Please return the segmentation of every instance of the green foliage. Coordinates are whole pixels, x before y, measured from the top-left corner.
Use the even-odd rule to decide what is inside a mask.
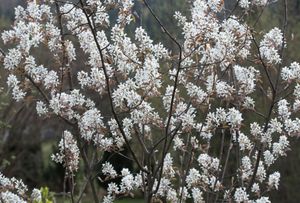
[[[49,192],[49,188],[47,187],[41,187],[40,192],[41,190],[42,200],[43,201],[37,202],[33,202],[36,203],[53,203],[53,195]]]

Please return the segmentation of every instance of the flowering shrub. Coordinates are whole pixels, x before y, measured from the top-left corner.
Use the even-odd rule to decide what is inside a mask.
[[[154,43],[143,27],[135,27],[133,12],[134,0],[79,0],[76,4],[68,1],[51,0],[41,3],[29,1],[26,8],[20,6],[15,9],[15,22],[12,29],[2,33],[2,40],[13,47],[2,53],[4,67],[9,73],[7,83],[15,100],[21,102],[29,96],[35,96],[37,115],[44,117],[54,117],[67,123],[69,131],[64,132],[59,143],[59,153],[52,156],[53,160],[63,165],[72,184],[71,201],[78,197],[73,193],[76,186],[73,181],[81,159],[85,168],[86,179],[92,190],[94,201],[112,202],[117,198],[129,195],[137,191],[141,191],[147,203],[158,200],[165,202],[184,202],[190,200],[197,202],[245,202],[270,203],[268,192],[279,187],[280,173],[272,168],[273,164],[289,150],[289,137],[300,135],[300,120],[294,116],[300,108],[300,66],[296,61],[288,65],[284,64],[283,53],[286,46],[284,25],[282,29],[275,27],[264,34],[255,30],[255,26],[247,21],[247,16],[251,14],[251,10],[267,6],[270,2],[266,0],[238,1],[236,7],[229,13],[224,11],[224,0],[192,0],[189,17],[177,12],[173,15],[182,31],[182,39],[176,39],[161,22],[151,8],[146,0],[141,1],[161,28],[163,33],[174,43],[174,49],[168,49],[161,43]],[[101,157],[102,152],[122,153],[124,148],[129,150],[129,158],[135,162],[135,171],[124,168],[119,172],[115,170],[115,166],[108,162],[102,164],[101,173],[105,178],[100,178],[95,168]],[[106,195],[101,197],[93,183],[97,180],[109,182]],[[43,62],[35,56],[37,47],[49,52],[49,61]],[[106,104],[110,112],[107,116],[102,113],[99,106]],[[258,94],[266,102],[263,108],[256,104]],[[0,199],[7,199],[8,192],[1,189]],[[79,70],[76,64],[84,60],[84,67]],[[84,191],[88,184],[83,184],[83,188],[74,191]],[[116,177],[120,177],[120,184],[113,181]],[[134,29],[133,34],[129,34],[128,29]],[[254,123],[248,118],[258,118]],[[110,17],[117,12],[117,18]],[[79,201],[83,194],[78,194]]]
[[[27,186],[20,180],[15,179],[17,178],[12,178],[10,179],[6,177],[1,173],[0,174],[0,198],[1,202],[6,203],[19,202],[17,203],[34,202],[38,203],[42,201],[42,196],[40,190],[36,189],[32,189],[31,197],[26,194],[28,191]]]

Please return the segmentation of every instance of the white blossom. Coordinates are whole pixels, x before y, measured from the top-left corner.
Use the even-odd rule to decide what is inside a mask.
[[[240,84],[239,89],[239,93],[242,94],[247,95],[255,91],[255,83],[259,73],[258,72],[254,67],[251,67],[245,68],[238,65],[236,65],[232,68],[234,69],[235,76],[237,80]]]
[[[266,177],[266,171],[265,169],[262,161],[260,161],[259,164],[257,171],[256,177],[261,184],[265,179]]]
[[[117,89],[114,91],[112,96],[113,96],[114,103],[116,107],[125,108],[127,107],[130,108],[136,107],[141,101],[141,96],[136,92],[137,88],[136,84],[131,80],[126,81],[128,82],[119,85],[118,89]]]
[[[234,194],[234,200],[239,203],[243,202],[247,202],[249,200],[248,197],[249,196],[246,192],[246,189],[244,188],[237,188]]]
[[[241,133],[239,133],[238,140],[241,151],[247,150],[251,150],[252,146],[252,144],[250,140],[245,134]]]
[[[273,63],[277,64],[281,62],[281,59],[279,54],[278,51],[281,47],[283,43],[283,35],[281,30],[275,27],[276,28],[274,28],[264,35],[264,37],[260,44],[260,53],[263,59],[264,58],[269,63]]]
[[[277,189],[278,189],[280,177],[280,173],[278,172],[274,172],[274,173],[269,175],[268,181],[268,185],[270,188],[275,187]]]
[[[183,148],[184,147],[184,143],[182,139],[180,138],[178,137],[180,136],[176,136],[173,141],[174,143],[173,149],[175,150],[179,149],[179,150]]]
[[[104,162],[106,163],[102,164],[102,173],[105,175],[109,176],[111,178],[115,178],[117,175],[117,173],[114,168],[109,162]]]
[[[135,179],[134,181],[134,176],[132,174],[128,173],[129,174],[124,174],[124,172],[121,174],[124,176],[121,180],[120,188],[120,192],[124,192],[134,190],[132,189],[136,188]]]
[[[115,199],[115,197],[110,195],[106,195],[105,197],[104,195],[103,202],[104,203],[113,203],[113,202]]]
[[[31,199],[35,201],[40,202],[42,200],[42,196],[41,191],[37,189],[33,189],[31,196]]]
[[[37,101],[36,105],[36,109],[37,113],[39,116],[44,115],[47,113],[48,113],[48,109],[45,103],[41,101]]]
[[[251,189],[251,192],[255,193],[259,193],[260,192],[260,188],[258,183],[254,183]]]
[[[68,40],[65,41],[66,46],[66,50],[68,58],[68,62],[70,63],[72,61],[76,60],[76,55],[74,46],[72,42]]]
[[[284,135],[282,135],[281,137],[280,135],[279,142],[274,142],[272,146],[272,148],[274,155],[279,156],[283,156],[285,155],[287,150],[288,150],[289,144],[289,142],[286,136]]]
[[[194,200],[195,203],[203,203],[205,202],[203,197],[202,194],[201,190],[197,188],[193,188],[192,191],[192,196]]]
[[[227,98],[230,97],[234,89],[234,88],[229,85],[226,82],[222,81],[217,81],[216,84],[216,92],[219,97]]]
[[[288,67],[283,67],[281,73],[281,75],[282,79],[288,82],[291,82],[292,80],[299,79],[300,77],[300,64],[298,62],[294,62]]]
[[[170,153],[169,153],[165,156],[164,163],[163,172],[167,177],[171,177],[171,178],[175,176],[175,172],[173,168],[173,158],[172,158]]]
[[[247,109],[254,109],[255,105],[255,101],[250,97],[247,96],[247,98],[246,96],[243,102],[242,106]]]
[[[90,109],[83,114],[79,122],[80,132],[81,130],[81,136],[85,139],[89,141],[93,139],[97,140],[96,139],[97,136],[103,136],[101,132],[102,129],[104,125],[102,119],[102,117],[98,109]]]
[[[7,70],[12,70],[16,68],[20,63],[23,57],[22,56],[22,52],[21,54],[20,50],[13,48],[15,49],[10,49],[8,53],[6,55],[4,59],[4,68],[9,69]]]
[[[252,166],[250,158],[247,156],[246,156],[242,158],[242,178],[243,180],[247,180],[250,176],[251,178],[252,172]]]
[[[264,159],[265,163],[268,167],[274,163],[275,159],[272,153],[268,150],[267,149],[264,153]]]
[[[193,168],[189,170],[189,173],[187,177],[186,176],[186,180],[188,187],[189,188],[190,188],[194,185],[198,183],[200,180],[200,176],[201,176],[198,170],[194,168]]]
[[[262,197],[258,199],[254,202],[257,203],[271,203],[271,200],[270,202],[269,197]]]
[[[188,83],[186,87],[189,95],[192,97],[194,97],[197,102],[197,103],[202,104],[200,103],[204,102],[207,97],[207,93],[205,92],[199,87],[191,83]]]
[[[263,133],[262,130],[262,129],[257,122],[254,122],[250,124],[250,131],[252,135],[256,137],[261,135]]]
[[[248,9],[250,5],[250,2],[247,0],[241,0],[239,3],[239,5],[241,8]]]
[[[228,112],[227,117],[226,119],[229,124],[233,126],[231,127],[238,127],[241,123],[243,120],[242,115],[238,110],[234,108],[230,108]]]
[[[1,192],[0,194],[0,198],[3,203],[26,203],[26,201],[24,200],[19,196],[9,191],[4,191],[6,192]]]
[[[72,134],[68,131],[64,131],[62,138],[59,143],[59,153],[56,154],[51,156],[52,160],[56,162],[56,163],[60,163],[63,164],[66,169],[68,173],[72,174],[78,170],[79,164],[79,149],[77,145],[77,141],[75,140],[74,139]]]
[[[278,104],[278,113],[283,120],[284,120],[288,119],[291,114],[289,110],[289,106],[288,108],[289,102],[288,104],[287,100],[283,99],[279,101]]]

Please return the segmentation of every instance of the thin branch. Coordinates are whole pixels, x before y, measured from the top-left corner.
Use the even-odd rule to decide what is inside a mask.
[[[91,21],[85,9],[83,8],[82,10],[84,13],[88,22],[88,24],[92,33],[93,37],[100,55],[100,56],[102,63],[102,68],[105,76],[106,86],[108,94],[109,102],[110,102],[110,106],[113,116],[117,123],[119,129],[126,144],[127,145],[130,152],[133,157],[133,158],[140,169],[141,170],[147,173],[149,173],[140,163],[137,158],[136,155],[130,145],[128,138],[127,138],[121,123],[118,117],[113,104],[112,95],[110,87],[110,83],[109,78],[104,60],[103,49],[101,48],[99,43],[97,39],[97,35],[95,29],[94,29]],[[81,6],[84,7],[84,4],[82,0],[80,0]]]
[[[276,90],[275,86],[272,81],[269,71],[267,70],[267,66],[264,62],[264,60],[263,60],[260,52],[260,48],[256,41],[254,36],[253,33],[251,33],[252,37],[252,41],[253,41],[256,48],[257,48],[259,60],[260,60],[264,70],[268,79],[268,81],[270,84],[272,91],[273,95],[276,91]]]
[[[231,133],[229,144],[229,147],[227,153],[224,166],[222,176],[221,174],[220,183],[222,186],[224,179],[228,165],[230,154],[231,150],[233,146],[232,142],[233,136]],[[217,202],[220,192],[218,190],[216,197],[215,202]]]
[[[161,160],[156,169],[154,172],[154,178],[158,172],[159,170],[158,182],[156,188],[154,192],[155,193],[157,192],[159,188],[163,170],[164,163],[164,159],[166,155],[167,151],[167,147],[169,130],[170,125],[171,121],[173,108],[175,99],[175,96],[177,88],[180,70],[181,70],[182,56],[182,48],[179,42],[174,38],[156,15],[148,3],[147,0],[143,0],[143,1],[145,5],[162,29],[165,34],[176,44],[179,50],[179,54],[177,70],[175,77],[175,79],[173,89],[170,106],[169,113],[167,120],[167,124],[165,128],[165,138]]]

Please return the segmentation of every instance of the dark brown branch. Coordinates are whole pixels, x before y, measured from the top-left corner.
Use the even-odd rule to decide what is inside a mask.
[[[136,155],[130,145],[129,140],[128,140],[124,131],[121,123],[118,117],[113,104],[112,95],[110,85],[109,77],[107,72],[103,53],[103,49],[100,46],[99,41],[98,43],[96,32],[90,19],[89,16],[84,8],[82,10],[84,13],[88,22],[88,24],[92,33],[94,40],[95,43],[99,52],[102,63],[102,68],[105,76],[106,86],[108,94],[109,102],[110,102],[110,106],[113,116],[117,123],[118,127],[125,142],[133,158],[140,169],[140,170],[144,172],[149,173],[140,163],[137,158]],[[80,0],[81,6],[84,7],[84,4],[82,0]]]
[[[260,48],[256,41],[254,36],[252,32],[252,41],[253,41],[258,53],[259,60],[260,60],[264,70],[268,79],[268,81],[270,84],[271,90],[272,88],[272,90],[273,95],[276,91],[275,85],[273,83],[269,72],[267,68],[268,68],[266,64],[265,64],[260,52]]]
[[[147,0],[143,0],[143,1],[145,5],[162,29],[165,34],[176,44],[179,50],[179,54],[177,70],[174,83],[170,106],[169,113],[167,120],[167,124],[165,128],[165,140],[164,142],[162,156],[159,164],[154,172],[154,176],[155,178],[159,170],[158,182],[155,190],[153,193],[155,194],[158,190],[159,188],[162,175],[164,163],[164,159],[166,155],[167,151],[168,139],[169,129],[171,121],[173,108],[175,99],[176,90],[177,90],[179,74],[181,69],[182,57],[182,48],[178,41],[174,38],[156,15],[148,3]],[[171,141],[169,142],[172,142],[172,138]]]

